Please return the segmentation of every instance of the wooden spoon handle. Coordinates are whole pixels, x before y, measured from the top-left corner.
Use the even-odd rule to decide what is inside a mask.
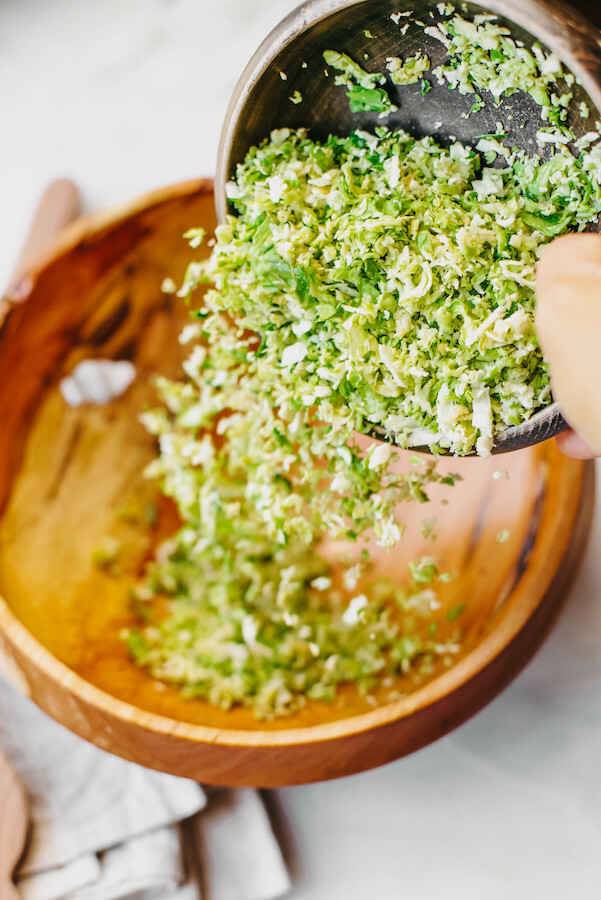
[[[19,299],[19,286],[25,274],[37,256],[47,248],[62,229],[81,214],[81,199],[79,190],[73,182],[67,179],[60,179],[51,183],[43,193],[35,212],[20,256],[14,271],[6,297],[14,302]],[[0,900],[18,900],[18,895],[12,881],[12,875],[22,853],[26,838],[29,816],[26,795],[20,782],[6,758],[0,752]]]
[[[11,293],[39,254],[48,247],[61,230],[81,214],[81,196],[77,185],[69,179],[58,179],[47,187],[41,197],[33,217],[22,251],[10,282],[8,293]]]
[[[26,798],[23,788],[12,768],[4,756],[0,753],[0,898],[8,900],[18,900],[18,895],[12,880],[12,875],[22,853],[26,837],[29,816]]]

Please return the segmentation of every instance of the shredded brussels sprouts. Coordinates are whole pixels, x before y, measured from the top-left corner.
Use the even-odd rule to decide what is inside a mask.
[[[260,718],[294,712],[308,699],[332,700],[338,683],[353,682],[366,694],[384,677],[415,670],[416,677],[459,649],[457,629],[435,634],[431,613],[438,608],[436,583],[447,578],[429,557],[413,565],[405,586],[389,585],[371,571],[367,549],[350,555],[346,549],[335,568],[322,557],[319,546],[324,536],[352,544],[373,534],[382,546],[393,546],[403,535],[397,506],[408,500],[427,501],[427,486],[434,481],[452,485],[456,477],[438,473],[434,461],[414,460],[406,474],[390,471],[392,448],[375,442],[363,453],[353,440],[353,415],[347,409],[346,423],[335,428],[317,419],[311,396],[316,388],[299,380],[292,359],[283,364],[278,329],[267,329],[261,342],[215,309],[216,292],[210,292],[197,323],[183,333],[194,345],[184,367],[188,380],[158,382],[166,408],[143,414],[144,424],[159,440],[160,454],[147,471],[176,502],[183,526],[162,549],[136,593],[136,610],[153,623],[130,632],[127,639],[134,658],[159,678],[182,685],[187,696],[199,696],[227,709],[234,704],[251,705]],[[160,615],[161,598],[169,598],[167,613]]]
[[[425,29],[427,33],[444,44],[448,54],[448,61],[433,71],[440,83],[446,82],[462,94],[475,93],[479,106],[484,102],[477,92],[485,90],[491,93],[497,105],[502,96],[508,96],[519,90],[530,94],[537,104],[545,109],[545,117],[554,125],[566,120],[568,106],[573,97],[571,91],[565,89],[564,73],[559,58],[553,54],[547,53],[536,43],[530,50],[513,39],[506,27],[497,24],[487,15],[477,16],[473,22],[455,14],[451,19]]]
[[[387,67],[389,71],[391,81],[398,85],[406,85],[416,83],[430,67],[430,61],[427,55],[418,52],[415,56],[409,58],[404,61],[399,57],[392,57],[387,60]]]
[[[217,244],[207,271],[217,286],[211,297],[217,308],[239,315],[247,328],[263,335],[276,328],[283,369],[292,366],[298,383],[319,417],[339,428],[347,425],[349,412],[358,431],[377,425],[404,446],[428,445],[462,455],[474,450],[487,456],[497,432],[522,421],[550,401],[549,378],[533,327],[534,282],[537,257],[550,238],[595,220],[601,207],[599,183],[587,154],[577,159],[561,144],[547,162],[505,149],[496,138],[481,139],[477,148],[496,160],[501,150],[506,156],[503,167],[484,166],[477,151],[455,142],[447,151],[429,138],[416,141],[407,134],[379,128],[374,135],[358,131],[347,137],[331,137],[324,143],[313,141],[302,131],[278,130],[260,146],[251,149],[228,193],[238,213],[217,231]]]
[[[369,73],[364,70],[347,55],[336,51],[330,50],[324,52],[323,57],[327,65],[341,73],[335,77],[335,83],[347,87],[347,96],[351,112],[374,111],[380,113],[380,118],[384,118],[397,109],[383,89],[375,86],[385,82],[385,77],[380,73]]]
[[[183,526],[159,551],[136,595],[135,605],[145,623],[127,634],[131,655],[155,676],[224,708],[242,703],[264,718],[295,712],[309,699],[332,701],[340,684],[353,682],[364,695],[398,673],[426,676],[460,650],[459,619],[469,598],[433,617],[440,604],[437,586],[449,578],[429,555],[411,564],[404,587],[388,584],[373,571],[365,544],[371,539],[392,548],[404,533],[399,511],[405,501],[426,502],[430,483],[453,484],[457,476],[441,476],[434,462],[412,458],[400,474],[389,443],[360,447],[353,434],[377,427],[405,447],[428,445],[436,452],[489,454],[496,434],[550,401],[549,378],[533,327],[534,278],[541,247],[555,236],[595,222],[601,209],[601,141],[594,130],[576,143],[565,125],[573,80],[551,54],[522,47],[485,15],[468,22],[442,2],[438,12],[450,19],[424,29],[447,46],[448,58],[433,74],[463,93],[491,92],[494,99],[525,89],[542,108],[538,143],[552,146],[547,161],[505,147],[501,135],[483,136],[474,149],[454,142],[449,148],[383,128],[315,142],[302,130],[278,129],[249,153],[226,190],[236,213],[217,229],[210,259],[190,265],[179,296],[192,296],[199,285],[212,285],[181,340],[192,344],[182,381],[158,381],[165,408],[144,414],[145,425],[159,440],[160,453],[147,472],[176,503]],[[392,111],[383,74],[366,72],[342,52],[325,51],[325,64],[338,71],[353,110]],[[389,59],[390,80],[400,85],[418,82],[431,63],[419,53],[409,60]],[[320,547],[325,535],[346,545],[336,565],[325,560]],[[434,519],[422,522],[423,540],[436,540]],[[187,232],[193,247],[203,240],[201,229]],[[112,567],[115,557],[106,551],[99,564]],[[501,544],[511,537],[506,528],[497,534]],[[410,11],[390,16],[396,23]]]

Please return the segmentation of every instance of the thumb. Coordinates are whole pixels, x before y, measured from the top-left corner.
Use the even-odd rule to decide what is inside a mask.
[[[537,269],[536,308],[536,329],[542,349],[549,366],[552,393],[567,421],[585,440],[594,452],[601,455],[601,366],[601,234],[571,234],[557,239],[545,248]]]

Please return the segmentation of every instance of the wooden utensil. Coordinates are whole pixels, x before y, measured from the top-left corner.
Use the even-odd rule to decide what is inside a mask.
[[[313,138],[324,139],[330,134],[347,134],[356,128],[371,130],[383,124],[376,113],[351,113],[345,93],[324,75],[323,51],[340,50],[362,64],[365,52],[369,54],[368,71],[385,72],[388,58],[395,56],[407,57],[425,49],[435,68],[445,56],[443,45],[420,29],[410,29],[405,36],[391,17],[400,10],[397,0],[308,0],[287,16],[265,39],[242,74],[227,111],[220,144],[216,182],[216,203],[220,222],[227,214],[226,184],[250,147],[261,142],[275,128],[308,128]],[[460,8],[460,14],[491,13],[528,47],[538,40],[551,49],[582,82],[576,91],[576,104],[585,100],[592,112],[589,121],[572,112],[568,124],[579,138],[590,130],[588,123],[601,118],[601,34],[573,8],[557,0],[473,0]],[[498,132],[498,121],[503,122],[507,145],[536,153],[536,134],[541,125],[540,111],[528,95],[518,91],[497,107],[490,101],[477,115],[465,116],[472,101],[433,78],[427,95],[388,85],[387,89],[398,108],[383,123],[390,129],[400,128],[419,138],[431,134],[445,146],[455,139],[474,147],[481,135]],[[535,412],[527,422],[497,434],[492,451],[494,455],[530,446],[558,434],[567,427],[556,402]],[[432,24],[438,13],[439,0],[415,0],[409,4],[413,18]],[[304,98],[298,105],[289,101],[294,90]],[[377,438],[387,437],[377,425],[370,433]]]
[[[6,292],[6,296],[13,296],[19,292],[19,283],[24,275],[34,264],[37,259],[52,243],[64,228],[81,215],[81,197],[77,185],[69,179],[61,178],[50,183],[41,196],[35,211],[18,261]]]
[[[34,261],[51,243],[62,229],[80,214],[81,208],[79,191],[74,183],[66,179],[60,179],[49,185],[42,195],[35,213],[20,257],[16,266],[0,310],[8,311],[9,303],[18,302],[26,297],[31,285],[27,278],[27,273]],[[18,896],[11,876],[24,849],[29,815],[26,797],[22,786],[8,760],[0,752],[0,897],[17,900]],[[3,648],[0,642],[0,669],[10,680],[12,675],[18,687],[23,685],[10,660],[3,666]]]
[[[299,715],[261,723],[247,709],[221,710],[199,700],[186,700],[170,688],[155,683],[131,661],[119,632],[133,621],[127,593],[153,547],[176,527],[176,519],[140,474],[154,453],[153,443],[137,420],[146,403],[157,403],[151,378],[157,373],[179,377],[183,351],[176,338],[189,313],[184,303],[160,291],[164,277],[181,278],[188,263],[199,255],[180,236],[194,224],[211,232],[215,224],[212,185],[205,181],[176,185],[74,224],[49,253],[30,270],[28,297],[10,307],[0,334],[0,629],[34,701],[55,719],[99,746],[144,765],[214,784],[267,786],[299,783],[341,776],[382,764],[431,742],[470,716],[497,694],[531,657],[557,615],[582,554],[592,515],[592,466],[562,457],[550,442],[503,458],[510,480],[491,477],[499,461],[455,460],[444,464],[466,476],[451,496],[438,489],[428,507],[410,504],[405,509],[408,537],[394,554],[382,554],[378,565],[396,579],[405,579],[408,560],[427,550],[457,576],[445,586],[439,624],[444,634],[457,625],[446,621],[448,609],[463,601],[464,649],[448,670],[443,666],[417,682],[406,676],[377,692],[375,709],[350,686],[330,705],[311,702]],[[107,406],[68,408],[58,385],[80,360],[92,357],[130,359],[139,375],[124,395]],[[115,534],[127,549],[120,570],[94,564],[94,554]],[[438,517],[439,540],[426,546],[419,530],[423,517]],[[157,502],[157,524],[139,511]],[[506,542],[497,541],[503,528],[511,532]]]
[[[22,786],[8,760],[0,752],[0,897],[4,900],[18,900],[18,895],[12,880],[12,875],[22,854],[26,838],[29,814],[26,797]]]

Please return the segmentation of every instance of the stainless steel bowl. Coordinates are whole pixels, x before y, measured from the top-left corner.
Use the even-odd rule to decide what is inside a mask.
[[[365,64],[370,71],[384,71],[387,57],[410,54],[421,48],[427,52],[435,67],[445,57],[445,47],[415,25],[404,35],[390,17],[392,13],[412,9],[412,17],[433,24],[440,18],[437,0],[410,0],[400,6],[398,0],[308,0],[283,20],[263,42],[243,72],[229,106],[221,136],[215,190],[218,218],[223,221],[227,212],[226,184],[250,147],[262,141],[275,127],[308,128],[312,136],[321,140],[329,134],[347,134],[355,128],[371,129],[382,122],[375,113],[350,113],[345,93],[323,76],[323,51],[336,48],[361,62],[366,51],[370,58]],[[574,88],[576,99],[586,101],[596,122],[601,118],[601,33],[576,11],[558,0],[474,0],[456,5],[460,14],[472,15],[485,12],[497,15],[499,22],[509,28],[513,37],[530,47],[536,41],[556,54],[581,83]],[[537,154],[536,132],[540,126],[540,109],[523,91],[510,96],[498,108],[489,102],[476,116],[462,117],[474,100],[433,80],[431,90],[423,96],[416,85],[388,90],[392,98],[397,90],[399,110],[386,119],[387,127],[404,129],[417,137],[431,135],[444,145],[456,139],[472,146],[483,133],[494,133],[501,120],[513,145]],[[526,423],[508,429],[497,436],[492,453],[501,453],[532,445],[558,434],[567,427],[556,402],[535,412]],[[577,137],[589,131],[591,125],[577,115],[568,121]],[[298,89],[303,102],[295,105],[288,98]],[[384,437],[375,428],[373,436]],[[366,29],[375,37],[365,37]]]

